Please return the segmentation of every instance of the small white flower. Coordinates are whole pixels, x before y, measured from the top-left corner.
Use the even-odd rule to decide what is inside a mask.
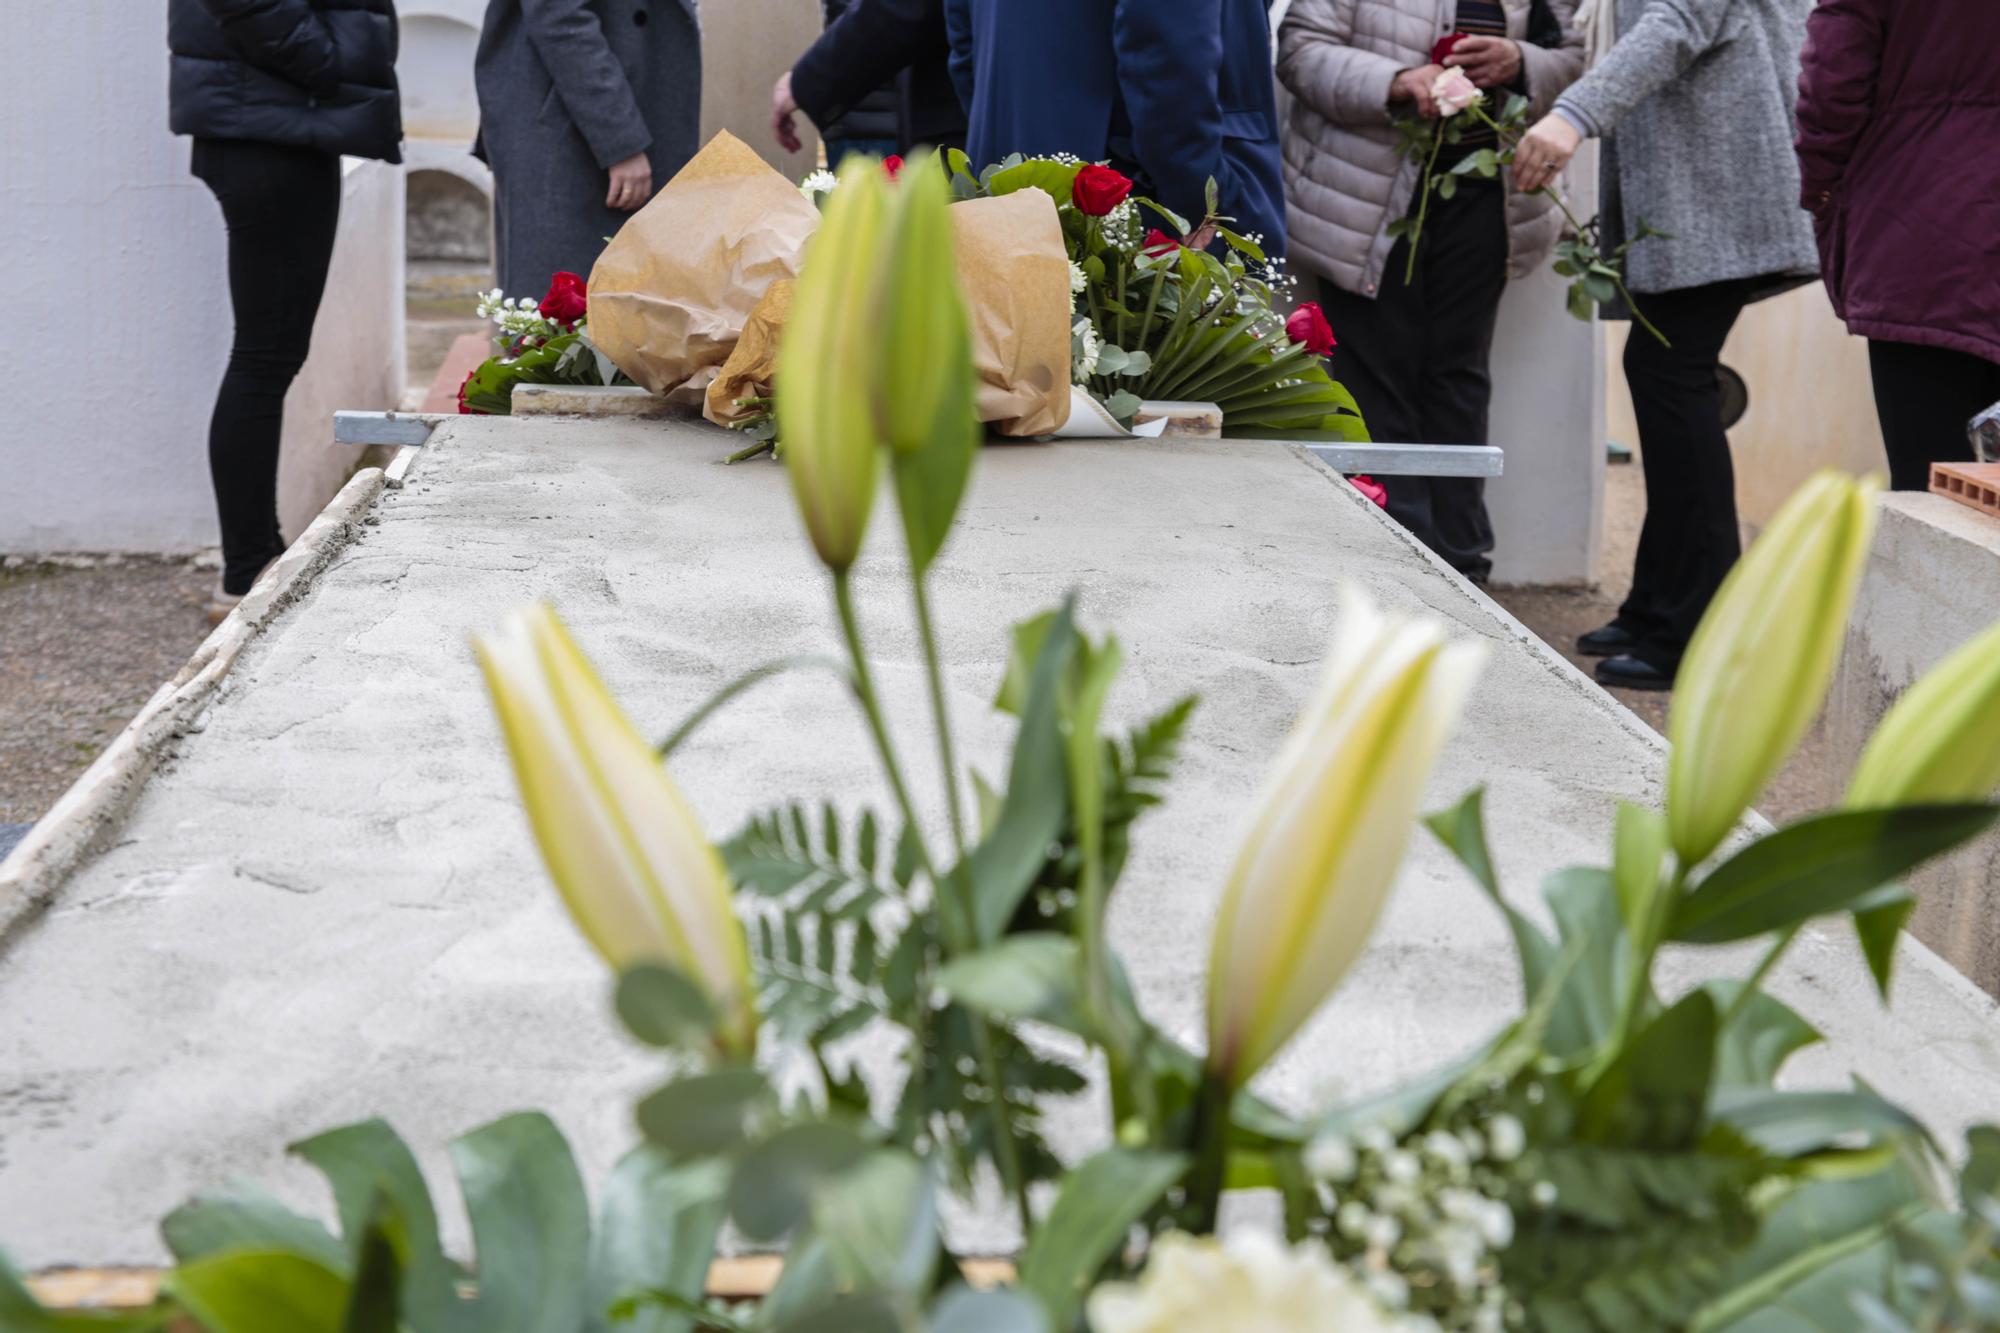
[[[1488,1148],[1487,1142],[1476,1129],[1468,1128],[1461,1131],[1458,1136],[1470,1162],[1479,1162],[1486,1157]]]
[[[1363,1230],[1363,1239],[1371,1248],[1390,1249],[1401,1239],[1403,1232],[1402,1224],[1393,1217],[1380,1214],[1371,1215]]]
[[[1556,1187],[1550,1182],[1545,1180],[1536,1182],[1530,1189],[1530,1198],[1537,1206],[1545,1208],[1552,1206],[1557,1201],[1558,1193]]]
[[[1441,1165],[1453,1170],[1461,1170],[1469,1164],[1469,1158],[1464,1145],[1456,1135],[1443,1131],[1433,1131],[1423,1139],[1422,1149],[1425,1155]]]
[[[838,177],[830,171],[819,169],[808,174],[799,187],[802,194],[808,197],[830,193],[838,187]]]
[[[1377,1154],[1387,1153],[1394,1145],[1394,1140],[1386,1128],[1379,1124],[1372,1124],[1363,1129],[1357,1136],[1357,1142],[1367,1151]]]
[[[1487,1135],[1493,1159],[1500,1162],[1509,1162],[1519,1157],[1526,1145],[1525,1131],[1520,1121],[1511,1115],[1502,1113],[1493,1117],[1487,1124]]]
[[[1350,1200],[1339,1207],[1334,1223],[1340,1234],[1352,1240],[1360,1240],[1365,1233],[1373,1216],[1367,1207],[1357,1201]]]
[[[1101,342],[1097,332],[1088,318],[1082,318],[1073,326],[1074,352],[1073,378],[1077,381],[1087,380],[1097,370],[1101,352]]]
[[[1088,281],[1084,269],[1072,259],[1069,263],[1070,283],[1070,289],[1073,294],[1081,294],[1087,289]]]
[[[1511,1244],[1515,1231],[1515,1224],[1512,1212],[1503,1202],[1491,1200],[1478,1210],[1477,1221],[1482,1238],[1492,1250],[1504,1250]]]
[[[1370,1273],[1366,1279],[1369,1289],[1377,1301],[1392,1310],[1401,1310],[1407,1307],[1409,1299],[1409,1287],[1406,1280],[1393,1271],[1384,1270]]]
[[[1400,1149],[1394,1149],[1382,1155],[1384,1176],[1392,1183],[1405,1185],[1415,1182],[1421,1175],[1421,1165],[1415,1153]]]
[[[1353,1179],[1357,1165],[1357,1159],[1352,1145],[1342,1135],[1328,1134],[1314,1139],[1305,1150],[1304,1163],[1308,1172],[1318,1179],[1342,1183]]]
[[[1103,1283],[1089,1295],[1088,1320],[1095,1333],[1184,1333],[1191,1329],[1216,1327],[1217,1311],[1226,1311],[1230,1327],[1309,1333],[1410,1333],[1408,1322],[1382,1308],[1372,1280],[1366,1285],[1334,1261],[1322,1245],[1307,1243],[1287,1248],[1270,1236],[1252,1232],[1222,1240],[1170,1233],[1157,1241],[1138,1281]]]

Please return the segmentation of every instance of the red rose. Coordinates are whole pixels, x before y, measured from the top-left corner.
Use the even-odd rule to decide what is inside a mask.
[[[572,272],[559,272],[554,275],[550,289],[539,305],[539,313],[545,318],[567,325],[573,325],[587,314],[587,286],[582,278]]]
[[[1303,345],[1312,354],[1323,357],[1330,355],[1338,345],[1336,339],[1319,303],[1307,303],[1298,307],[1286,322],[1286,333],[1292,342]]]
[[[1162,257],[1171,253],[1182,244],[1159,229],[1155,228],[1150,230],[1144,240],[1142,247],[1145,254],[1151,257]]]
[[[1442,36],[1433,47],[1430,54],[1430,63],[1442,66],[1455,47],[1469,35],[1455,31]]]
[[[891,154],[884,159],[882,165],[885,172],[891,180],[898,179],[904,164],[903,156]]]
[[[1109,214],[1128,198],[1134,187],[1133,181],[1121,173],[1108,167],[1093,164],[1083,166],[1075,176],[1072,192],[1073,203],[1080,212],[1090,216],[1101,217]]]
[[[488,415],[484,411],[467,405],[467,392],[479,371],[475,368],[462,381],[457,394],[458,413],[468,415]]]

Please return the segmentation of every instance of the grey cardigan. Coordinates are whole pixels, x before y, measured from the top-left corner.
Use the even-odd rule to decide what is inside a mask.
[[[1596,65],[1559,97],[1555,110],[1588,136],[1610,136],[1601,175],[1606,233],[1625,236],[1641,217],[1673,238],[1642,241],[1627,256],[1627,282],[1634,292],[1662,292],[1739,278],[1770,277],[1775,291],[1817,274],[1818,259],[1809,216],[1798,207],[1799,172],[1792,146],[1794,110],[1805,22],[1814,0],[1617,0],[1618,40]]]

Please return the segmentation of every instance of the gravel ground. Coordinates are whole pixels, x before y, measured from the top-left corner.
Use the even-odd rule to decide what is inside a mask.
[[[201,605],[216,575],[189,562],[127,558],[86,567],[70,564],[11,564],[0,571],[0,826],[32,823],[73,782],[160,685],[180,667],[208,632]]]

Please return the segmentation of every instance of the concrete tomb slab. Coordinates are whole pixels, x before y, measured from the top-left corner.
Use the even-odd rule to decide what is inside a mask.
[[[449,1139],[514,1108],[545,1107],[569,1133],[593,1182],[633,1140],[630,1103],[660,1076],[656,1057],[623,1039],[608,1012],[606,971],[571,928],[537,861],[465,639],[532,597],[556,602],[645,733],[664,734],[694,702],[743,669],[781,655],[833,649],[828,597],[774,465],[719,466],[732,438],[693,423],[452,421],[439,428],[399,489],[384,490],[346,544],[253,641],[90,858],[0,945],[0,1243],[29,1268],[159,1262],[155,1220],[194,1191],[247,1175],[301,1206],[330,1211],[318,1179],[282,1153],[289,1140],[379,1114],[417,1146],[459,1248],[466,1242],[444,1151]],[[1110,703],[1114,721],[1135,721],[1191,690],[1203,696],[1168,806],[1148,817],[1113,908],[1113,931],[1151,1016],[1196,1042],[1214,897],[1265,769],[1314,681],[1345,582],[1493,644],[1492,660],[1429,793],[1437,806],[1484,782],[1502,875],[1532,912],[1541,874],[1604,854],[1617,800],[1658,801],[1663,751],[1652,734],[1301,449],[1255,442],[1078,442],[986,450],[935,585],[962,748],[986,774],[998,772],[1011,727],[987,706],[1005,665],[1008,625],[1077,589],[1086,626],[1119,634],[1128,663]],[[1517,975],[1503,925],[1438,846],[1419,836],[1376,940],[1335,1000],[1268,1073],[1269,1092],[1300,1106],[1382,1088],[1451,1059],[1518,1012]],[[1948,1136],[2000,1109],[2000,1054],[1989,1001],[1917,943],[1906,944],[1893,1008],[1878,1004],[1845,924],[1807,932],[1773,985],[1831,1038],[1792,1063],[1794,1083],[1835,1086],[1858,1072]],[[677,775],[713,834],[786,797],[886,804],[858,719],[822,678],[801,676],[769,683],[712,722],[675,761]],[[919,793],[933,792],[920,664],[887,511],[856,574],[867,628]],[[1668,988],[1751,966],[1740,951],[1670,958]],[[1005,1251],[1006,1227],[975,1215],[952,1220],[967,1250]],[[1066,1149],[1087,1152],[1098,1121],[1079,1106],[1055,1113]],[[863,1033],[863,1059],[887,1056]]]

